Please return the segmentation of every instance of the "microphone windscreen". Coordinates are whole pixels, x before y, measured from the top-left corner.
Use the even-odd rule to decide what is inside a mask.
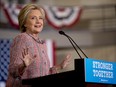
[[[59,31],[59,35],[60,34],[66,35],[65,34],[63,31]]]

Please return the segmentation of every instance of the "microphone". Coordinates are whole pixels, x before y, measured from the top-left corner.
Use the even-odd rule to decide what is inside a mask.
[[[87,56],[82,50],[71,37],[66,34],[62,31],[59,31],[59,34],[66,36],[69,40],[74,48],[81,59],[82,59],[82,58],[76,48],[77,47],[83,54],[87,59],[88,57]],[[75,43],[76,47],[74,45]]]
[[[66,35],[63,31],[59,31],[60,34],[62,35]]]

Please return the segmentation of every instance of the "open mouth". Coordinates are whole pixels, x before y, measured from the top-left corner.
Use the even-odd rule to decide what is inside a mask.
[[[39,28],[42,26],[40,25],[36,25],[33,27]]]

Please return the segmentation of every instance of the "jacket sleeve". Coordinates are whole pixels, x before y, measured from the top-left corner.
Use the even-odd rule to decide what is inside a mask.
[[[11,43],[10,52],[10,59],[9,70],[9,74],[13,77],[21,76],[22,75],[24,71],[24,67],[25,67],[23,62],[22,59],[23,58],[22,55],[23,50],[26,48],[26,41],[25,43],[26,39],[25,36],[21,35],[19,35],[15,38],[14,39],[12,45]]]

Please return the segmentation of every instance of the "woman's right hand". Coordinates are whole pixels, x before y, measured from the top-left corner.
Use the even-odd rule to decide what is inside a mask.
[[[22,59],[26,67],[30,65],[31,64],[33,60],[30,55],[28,51],[28,47],[26,50],[25,48],[23,52],[22,53],[23,59]]]

